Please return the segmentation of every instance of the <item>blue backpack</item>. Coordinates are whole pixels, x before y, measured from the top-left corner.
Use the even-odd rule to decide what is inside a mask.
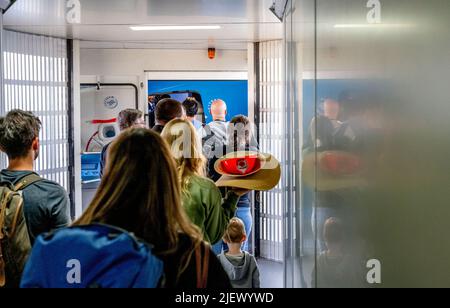
[[[23,274],[21,284],[21,288],[157,288],[162,279],[163,275],[163,262],[152,254],[152,248],[147,244],[137,239],[131,234],[123,230],[110,226],[98,224],[67,228],[38,237],[30,255]]]

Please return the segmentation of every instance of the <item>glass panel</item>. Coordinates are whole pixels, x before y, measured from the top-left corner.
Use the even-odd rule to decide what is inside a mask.
[[[285,22],[286,30],[286,86],[287,116],[286,127],[287,139],[285,143],[288,163],[290,167],[287,186],[287,200],[285,212],[285,236],[286,240],[285,251],[286,256],[285,269],[286,287],[311,287],[312,275],[315,259],[315,245],[312,221],[314,198],[314,170],[304,170],[303,153],[314,153],[314,149],[308,142],[308,133],[310,121],[314,114],[315,100],[314,63],[314,0],[306,1],[289,1]],[[308,172],[307,181],[301,175]]]
[[[296,9],[287,19],[288,70],[297,70],[289,75],[293,85],[288,91],[292,104],[302,111],[301,117],[303,133],[289,138],[295,144],[294,157],[302,156],[301,170],[295,169],[297,174],[301,174],[301,197],[296,198],[296,212],[288,212],[289,222],[300,222],[300,242],[290,237],[297,231],[287,230],[293,257],[299,255],[291,264],[300,266],[289,279],[296,285],[304,279],[308,286],[319,287],[450,287],[450,256],[449,223],[450,213],[449,162],[450,105],[448,101],[448,75],[450,68],[450,39],[448,32],[450,21],[450,2],[446,0],[399,0],[393,1],[373,0],[317,1],[299,0],[291,2]],[[296,123],[292,122],[290,127],[296,129]]]
[[[268,41],[259,44],[260,74],[260,105],[261,121],[259,130],[260,146],[260,150],[265,153],[271,153],[280,160],[282,156],[282,148],[279,143],[283,136],[283,113],[280,107],[283,106],[282,87],[282,82],[281,77],[283,68],[281,67],[283,46],[282,41]],[[263,230],[266,231],[261,233],[260,244],[261,245],[260,256],[263,258],[274,261],[283,261],[283,243],[281,234],[282,216],[281,216],[283,204],[281,197],[283,193],[282,189],[283,183],[281,182],[276,188],[268,192],[261,192],[260,216],[263,220]],[[289,168],[289,166],[282,163],[282,168]]]

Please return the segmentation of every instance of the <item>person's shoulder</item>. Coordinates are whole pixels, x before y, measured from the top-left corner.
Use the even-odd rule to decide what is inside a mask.
[[[41,177],[41,180],[31,185],[30,188],[34,186],[34,189],[39,189],[44,193],[55,195],[66,195],[66,190],[59,184],[55,182]]]
[[[204,177],[196,175],[192,175],[191,178],[191,183],[194,183],[202,188],[208,189],[212,189],[217,188],[217,187],[213,181],[211,179]]]
[[[192,237],[185,233],[179,233],[178,238],[178,247],[177,249],[178,253],[185,251],[193,251],[193,247],[194,247],[196,242]],[[202,248],[206,248],[211,249],[210,245],[203,241],[199,244],[201,244]],[[211,251],[211,255],[215,256],[214,255]]]
[[[246,257],[248,258],[256,263],[257,263],[256,258],[255,256],[250,253],[246,251],[244,251],[244,253],[245,257]]]
[[[55,182],[50,180],[41,178],[42,179],[23,189],[23,193],[27,203],[36,205],[36,206],[47,209],[53,208],[55,206],[68,206],[68,198],[66,190],[62,186]]]
[[[179,245],[177,246],[181,247],[185,246],[189,246],[193,244],[193,241],[191,237],[187,234],[183,233],[179,233],[178,235]]]
[[[221,262],[226,259],[225,251],[222,251],[221,253],[217,255],[218,260],[222,261]]]

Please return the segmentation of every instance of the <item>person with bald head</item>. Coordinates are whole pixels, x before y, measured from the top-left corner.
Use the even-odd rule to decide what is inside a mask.
[[[213,178],[215,173],[214,170],[214,166],[210,164],[214,161],[214,158],[223,156],[226,153],[223,153],[223,149],[227,142],[227,132],[228,122],[226,121],[227,111],[227,105],[225,101],[221,99],[216,99],[211,102],[210,112],[212,116],[213,121],[207,125],[203,130],[202,135],[203,149],[203,153],[208,160],[208,177]]]
[[[213,118],[213,121],[225,121],[226,119],[227,111],[227,107],[226,103],[222,100],[220,99],[216,99],[211,103],[210,112]]]
[[[210,112],[212,116],[213,120],[209,125],[213,133],[218,137],[226,142],[226,135],[228,124],[226,120],[227,112],[227,105],[222,99],[218,99],[213,101],[210,108]]]
[[[317,151],[335,150],[335,143],[334,139],[342,126],[342,122],[339,121],[341,111],[341,107],[339,102],[335,100],[330,98],[326,98],[323,102],[323,113],[312,119],[310,127],[309,139],[306,144],[308,151],[313,151],[317,146]]]
[[[338,101],[331,99],[326,99],[324,102],[324,116],[330,120],[335,122],[339,119],[340,111],[340,106]]]

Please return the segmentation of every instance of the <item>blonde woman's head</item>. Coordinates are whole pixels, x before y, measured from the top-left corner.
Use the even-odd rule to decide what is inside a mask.
[[[194,127],[190,121],[181,119],[174,119],[166,125],[161,135],[162,137],[167,143],[176,162],[180,181],[182,186],[183,192],[185,192],[189,183],[189,178],[193,175],[204,176],[205,174],[206,160],[202,153],[201,141]]]

